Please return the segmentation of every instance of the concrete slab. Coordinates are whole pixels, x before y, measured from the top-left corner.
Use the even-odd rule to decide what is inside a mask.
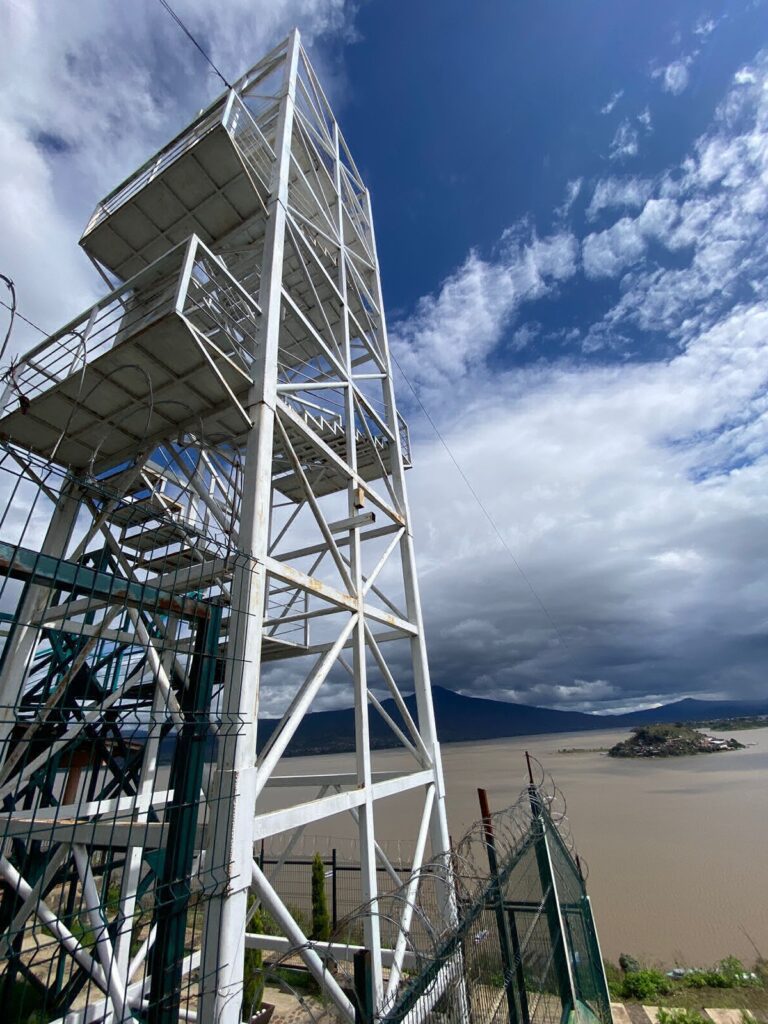
[[[610,1004],[613,1024],[632,1024],[630,1016],[624,1004],[613,1002]]]
[[[743,1024],[743,1019],[742,1010],[738,1009],[709,1008],[705,1008],[705,1013],[713,1020],[714,1024]]]

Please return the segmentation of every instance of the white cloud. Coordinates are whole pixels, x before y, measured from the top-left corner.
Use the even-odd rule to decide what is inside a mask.
[[[574,203],[580,194],[583,186],[583,177],[578,177],[567,182],[564,201],[556,211],[557,215],[561,218],[565,218],[569,213]]]
[[[54,5],[38,0],[0,6],[0,37],[5,40],[0,86],[0,270],[16,281],[20,311],[53,330],[103,293],[103,284],[75,245],[96,202],[177,131],[221,90],[222,85],[159,4],[105,4],[97,0],[62,0]],[[174,9],[204,44],[225,75],[235,78],[298,23],[308,47],[325,32],[344,35],[350,31],[351,15],[343,0],[281,0],[271,3],[236,0],[222,6],[200,0],[179,0]],[[16,349],[38,339],[20,321],[13,335]]]
[[[700,36],[701,38],[705,38],[713,32],[719,22],[711,17],[702,17],[696,24],[693,30],[694,34]]]
[[[642,207],[650,195],[653,185],[651,180],[637,177],[619,178],[613,177],[599,180],[596,185],[587,210],[587,217],[591,220],[595,219],[602,211],[615,208],[635,208]]]
[[[515,330],[512,336],[511,343],[512,350],[521,351],[531,345],[538,337],[541,329],[541,325],[535,321],[525,323]]]
[[[735,73],[734,78],[735,83],[740,85],[749,84],[754,84],[756,80],[755,72],[750,69],[746,67],[740,69]]]
[[[653,77],[661,77],[663,90],[675,96],[679,95],[688,87],[690,77],[689,67],[692,62],[691,56],[670,62],[663,68],[656,69],[653,73]]]
[[[656,363],[606,367],[557,364],[509,371],[479,389],[476,377],[465,381],[462,405],[454,402],[440,410],[441,424],[456,455],[554,619],[565,642],[560,643],[439,446],[425,440],[416,450],[416,469],[410,479],[427,622],[435,678],[469,692],[578,707],[601,707],[641,700],[650,692],[669,698],[685,692],[761,692],[762,656],[751,640],[763,634],[768,531],[759,498],[768,483],[764,436],[768,418],[764,393],[768,380],[768,306],[763,303],[740,308],[691,342],[677,357]],[[454,634],[453,624],[467,620],[483,622],[485,639],[467,659],[461,634]],[[754,457],[742,465],[747,449]]]
[[[459,478],[446,453],[418,429],[418,411],[411,417],[418,443],[410,486],[435,680],[469,692],[570,707],[615,709],[692,694],[760,696],[763,688],[768,525],[761,510],[768,477],[768,259],[763,243],[768,227],[768,59],[762,56],[738,73],[711,126],[693,146],[690,157],[655,180],[610,178],[598,183],[589,204],[594,216],[617,208],[625,215],[581,241],[585,275],[622,280],[620,298],[608,313],[566,333],[583,344],[582,358],[531,358],[531,340],[547,333],[534,319],[514,328],[517,303],[482,289],[467,302],[444,302],[441,291],[396,331],[401,346],[416,341],[419,380],[432,385],[423,395],[453,450],[557,625],[562,644]],[[445,383],[439,337],[462,352],[474,331],[485,319],[475,314],[490,300],[497,314],[481,345]],[[640,349],[661,335],[665,357],[604,361],[605,349]],[[483,623],[483,639],[468,657],[455,623]],[[520,363],[501,369],[497,354],[510,335]],[[505,261],[480,261],[492,285]],[[432,347],[443,389],[429,378]],[[529,296],[546,299],[552,292],[546,281]],[[435,341],[427,347],[419,331],[428,323]],[[563,265],[577,275],[579,259],[572,254]]]
[[[604,115],[610,114],[614,109],[624,94],[624,89],[615,92],[601,109],[600,113]]]
[[[638,133],[631,123],[628,119],[624,119],[619,125],[609,148],[609,156],[611,160],[620,160],[637,155],[639,148]]]
[[[437,294],[422,297],[412,317],[396,326],[392,333],[393,351],[410,380],[438,390],[448,382],[462,379],[470,372],[483,365],[488,355],[498,344],[515,311],[525,302],[542,297],[577,271],[578,247],[573,234],[563,232],[541,239],[524,225],[504,231],[496,257],[486,261],[476,252],[471,252],[463,265],[443,283]]]
[[[645,252],[645,241],[635,221],[628,218],[622,218],[607,230],[587,236],[583,241],[582,250],[584,269],[587,276],[592,278],[605,277],[613,277],[640,258]]]
[[[584,270],[588,277],[613,277],[644,256],[648,242],[654,239],[663,239],[667,237],[678,216],[677,204],[671,199],[649,199],[639,216],[633,219],[626,216],[604,231],[591,234],[584,239],[582,249]]]
[[[647,107],[637,116],[637,120],[642,126],[648,132],[652,131],[652,116],[649,107]]]
[[[640,243],[652,238],[675,256],[673,265],[656,264],[645,266],[626,282],[623,295],[604,320],[615,331],[628,322],[644,330],[664,331],[683,338],[721,316],[738,298],[750,295],[759,298],[768,295],[768,257],[761,242],[768,228],[768,56],[763,54],[736,76],[734,84],[718,108],[712,127],[696,141],[692,153],[677,170],[662,177],[653,198],[662,204],[646,211],[606,236],[590,239],[584,267],[616,274],[639,260]]]

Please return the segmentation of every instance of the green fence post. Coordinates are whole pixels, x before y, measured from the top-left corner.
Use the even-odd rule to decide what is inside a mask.
[[[167,841],[156,891],[155,921],[157,930],[151,956],[151,985],[147,1015],[148,1024],[178,1024],[188,905],[191,892],[190,881],[209,723],[208,714],[215,675],[222,610],[220,606],[211,604],[206,618],[198,625],[188,685],[181,692],[181,710],[184,717],[171,768],[169,787],[174,794],[167,813],[168,828]]]
[[[507,1001],[510,1024],[517,1024],[518,1016],[513,985],[513,959],[512,946],[508,920],[504,910],[503,892],[500,881],[494,833],[490,809],[486,790],[479,788],[478,793],[484,829],[485,841],[489,865],[490,878],[492,882],[491,897],[496,916],[504,978],[504,987]]]
[[[374,998],[373,979],[370,950],[366,949],[360,949],[354,953],[353,961],[354,971],[355,1013],[355,1024],[373,1024],[374,1016]]]

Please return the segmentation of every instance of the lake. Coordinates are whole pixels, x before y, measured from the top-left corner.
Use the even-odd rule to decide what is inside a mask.
[[[550,771],[567,798],[568,815],[577,850],[589,864],[588,888],[592,900],[604,955],[615,960],[622,951],[649,961],[709,965],[731,952],[751,964],[757,956],[750,940],[768,957],[768,728],[735,733],[747,749],[665,760],[616,760],[599,753],[558,753],[558,749],[605,747],[627,736],[627,731],[561,734],[442,746],[450,830],[457,839],[478,816],[477,786],[487,788],[493,810],[512,804],[525,782],[524,750],[528,749]],[[418,811],[415,798],[407,796],[382,802],[377,809],[377,831],[393,841],[411,836]],[[351,755],[330,755],[322,757],[286,759],[280,766],[285,775],[351,769]],[[350,837],[355,827],[348,816],[322,823],[323,835]],[[387,771],[404,763],[403,751],[376,751],[373,768]],[[310,794],[295,790],[296,803]]]

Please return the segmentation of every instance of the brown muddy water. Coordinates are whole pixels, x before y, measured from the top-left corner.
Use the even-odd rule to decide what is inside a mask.
[[[487,788],[494,811],[513,803],[525,782],[524,750],[528,749],[550,771],[566,797],[568,815],[576,848],[589,864],[589,886],[604,955],[615,960],[622,951],[652,962],[709,965],[731,952],[751,964],[757,955],[752,943],[768,958],[768,728],[736,733],[748,749],[673,759],[616,761],[599,752],[557,753],[561,749],[606,747],[628,735],[623,731],[549,735],[443,746],[449,826],[456,840],[478,816],[477,786]],[[414,793],[382,801],[377,808],[377,833],[392,841],[412,842],[418,827],[419,801]],[[352,770],[351,755],[329,755],[320,757],[284,759],[280,773],[294,775]],[[355,826],[348,815],[324,821],[318,831],[333,840],[353,837]],[[388,770],[405,765],[408,756],[399,750],[374,752],[374,770]],[[309,798],[308,790],[291,790],[290,804]]]

